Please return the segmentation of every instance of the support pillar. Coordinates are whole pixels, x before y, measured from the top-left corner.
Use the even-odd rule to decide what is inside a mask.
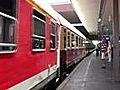
[[[119,0],[113,0],[113,77],[115,81],[120,81],[120,62],[119,49]]]

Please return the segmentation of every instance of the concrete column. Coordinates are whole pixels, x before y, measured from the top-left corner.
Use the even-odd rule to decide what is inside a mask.
[[[113,76],[115,80],[116,81],[120,81],[120,63],[119,50],[119,0],[113,0]]]

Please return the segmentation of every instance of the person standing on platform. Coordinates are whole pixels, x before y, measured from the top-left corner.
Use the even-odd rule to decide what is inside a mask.
[[[108,62],[111,62],[111,58],[112,50],[110,41],[108,41],[108,50],[107,48],[108,56]]]
[[[96,55],[98,58],[99,54],[99,48],[97,44],[95,49],[96,51]]]
[[[103,40],[102,39],[101,46],[101,56],[102,64],[102,68],[106,68],[106,64],[105,55],[107,51],[107,46],[105,41]]]

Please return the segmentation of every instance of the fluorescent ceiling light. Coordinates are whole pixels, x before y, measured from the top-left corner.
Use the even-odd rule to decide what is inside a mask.
[[[75,26],[83,26],[83,24],[81,23],[78,23],[74,24],[71,25]]]
[[[45,0],[51,3],[56,3],[67,2],[72,2],[69,0]]]

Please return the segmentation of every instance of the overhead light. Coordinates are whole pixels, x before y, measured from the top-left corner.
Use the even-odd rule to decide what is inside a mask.
[[[100,19],[99,17],[98,22],[101,22],[101,18]]]
[[[78,23],[74,24],[71,25],[75,26],[83,26],[83,24],[81,23]]]
[[[71,1],[69,0],[47,0],[48,3],[49,1],[49,3],[57,5],[58,4],[59,5],[60,4],[64,4],[71,3]]]

